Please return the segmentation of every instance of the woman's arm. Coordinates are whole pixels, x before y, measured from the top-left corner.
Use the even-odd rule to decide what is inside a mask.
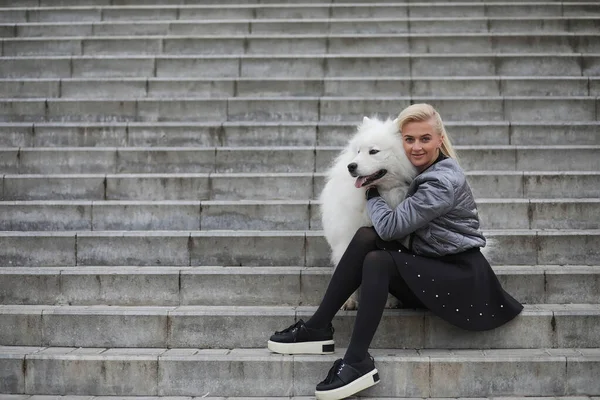
[[[451,210],[454,204],[454,188],[450,180],[442,178],[434,178],[425,181],[419,185],[414,195],[402,201],[393,211],[380,196],[371,197],[367,202],[367,210],[376,231],[381,238],[386,241],[399,240],[425,225],[435,218],[446,213]]]

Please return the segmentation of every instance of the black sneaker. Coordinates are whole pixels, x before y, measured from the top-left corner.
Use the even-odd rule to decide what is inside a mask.
[[[345,363],[342,359],[338,359],[330,370],[325,380],[319,383],[316,388],[315,395],[318,400],[336,400],[343,399],[377,384],[380,380],[378,372],[375,367],[373,358],[368,354],[367,357],[361,362],[350,364]]]
[[[270,338],[268,342],[268,347],[272,352],[283,354],[332,354],[335,347],[333,337],[334,330],[331,324],[326,328],[322,329],[312,329],[307,327],[302,319],[282,331],[275,332]]]

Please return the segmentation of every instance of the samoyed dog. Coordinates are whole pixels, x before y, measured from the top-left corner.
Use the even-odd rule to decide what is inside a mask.
[[[391,208],[395,208],[404,198],[408,187],[416,175],[416,170],[404,152],[402,140],[396,120],[382,121],[376,118],[365,117],[358,130],[335,160],[326,174],[325,185],[319,197],[322,225],[326,239],[331,249],[331,261],[336,267],[358,228],[373,225],[366,211],[366,187],[370,185],[376,186],[380,194]],[[344,305],[342,309],[356,309],[358,305],[358,296],[355,292]],[[386,307],[394,307],[398,305],[398,301],[390,295]]]

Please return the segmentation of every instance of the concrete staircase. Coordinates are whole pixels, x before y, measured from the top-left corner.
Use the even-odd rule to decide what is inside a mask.
[[[490,243],[485,251],[507,290],[526,305],[521,317],[496,330],[480,333],[460,331],[428,313],[411,310],[387,310],[372,346],[383,383],[360,395],[373,398],[600,397],[600,2],[543,1],[403,2],[328,2],[242,1],[20,0],[0,2],[0,175],[0,399],[50,399],[53,394],[85,399],[115,396],[230,398],[308,398],[348,341],[355,312],[340,312],[334,322],[339,349],[334,356],[286,356],[271,354],[264,348],[269,334],[313,313],[329,280],[328,249],[320,229],[317,197],[323,185],[323,172],[365,114],[394,115],[411,103],[428,101],[441,111],[477,198],[483,226]]]

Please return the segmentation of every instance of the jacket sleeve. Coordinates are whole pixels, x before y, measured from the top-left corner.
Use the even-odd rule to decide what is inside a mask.
[[[427,224],[432,220],[448,212],[453,208],[455,195],[452,183],[443,177],[432,177],[419,184],[413,196],[406,198],[393,211],[382,197],[376,197],[367,201],[367,211],[377,233],[384,241],[399,240]]]

